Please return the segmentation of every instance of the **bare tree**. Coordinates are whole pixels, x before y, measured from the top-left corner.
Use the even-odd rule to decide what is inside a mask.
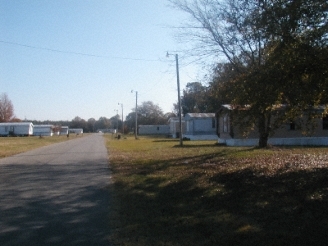
[[[224,0],[220,1],[216,0],[169,0],[174,7],[188,14],[190,17],[179,29],[179,38],[185,43],[189,43],[190,46],[186,45],[186,51],[189,55],[201,58],[211,57],[218,61],[229,61],[238,68],[243,63],[241,54],[247,54],[251,62],[258,62],[259,52],[265,40],[261,38],[261,33],[259,28],[250,23],[252,25],[245,25],[251,14],[258,10],[257,5],[257,1],[244,1]]]
[[[14,113],[14,109],[13,105],[11,101],[6,93],[2,93],[0,96],[0,122],[9,122],[15,118]]]

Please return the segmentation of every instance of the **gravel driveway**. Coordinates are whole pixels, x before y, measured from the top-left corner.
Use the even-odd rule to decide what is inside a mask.
[[[101,134],[94,134],[86,137],[78,137],[72,140],[44,147],[8,158],[0,159],[0,245],[110,245],[108,241],[109,234],[108,219],[110,200],[110,195],[108,191],[110,180],[107,151]]]

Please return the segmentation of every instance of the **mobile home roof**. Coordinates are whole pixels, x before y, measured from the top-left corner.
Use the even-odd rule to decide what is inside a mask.
[[[5,126],[18,126],[27,125],[31,125],[33,126],[32,122],[3,122],[1,123],[0,124],[0,125]]]

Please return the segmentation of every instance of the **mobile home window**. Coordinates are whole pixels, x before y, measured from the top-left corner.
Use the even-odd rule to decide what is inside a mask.
[[[323,117],[322,121],[323,125],[323,129],[326,130],[328,130],[328,116],[324,116],[326,117]]]
[[[223,118],[223,132],[228,132],[228,117],[226,114]]]
[[[289,130],[296,130],[296,127],[294,122],[291,122],[289,125]]]

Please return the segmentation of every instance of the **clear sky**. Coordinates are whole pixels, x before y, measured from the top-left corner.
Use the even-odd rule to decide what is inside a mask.
[[[110,118],[116,114],[115,109],[121,114],[121,106],[117,103],[123,103],[124,117],[135,107],[135,94],[131,90],[138,91],[138,104],[147,101],[152,101],[163,109],[164,113],[173,111],[173,103],[177,103],[177,91],[175,62],[174,55],[166,59],[166,51],[177,53],[183,44],[179,44],[173,36],[177,33],[172,26],[178,26],[184,19],[183,13],[169,8],[167,0],[0,0],[0,93],[6,93],[13,104],[16,117],[21,119],[40,120],[72,120],[76,115],[84,119],[104,117]],[[195,65],[189,65],[180,59],[180,69],[181,91],[190,82],[197,81],[197,75],[199,71]]]

